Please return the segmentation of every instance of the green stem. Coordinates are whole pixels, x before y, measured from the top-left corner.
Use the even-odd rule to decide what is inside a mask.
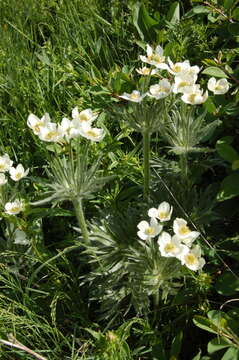
[[[83,238],[85,241],[85,242],[89,244],[89,235],[86,224],[83,208],[82,203],[82,199],[80,198],[78,198],[74,200],[73,203],[75,211],[79,226],[80,226]]]
[[[150,162],[149,164],[150,158],[150,132],[147,130],[143,132],[143,158],[144,176],[144,198],[147,202],[149,198],[149,192],[150,174]]]

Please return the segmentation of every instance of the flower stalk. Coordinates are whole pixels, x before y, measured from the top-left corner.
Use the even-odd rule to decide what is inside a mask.
[[[143,158],[144,178],[144,198],[148,203],[149,198],[149,194],[150,176],[150,139],[151,135],[149,130],[145,130],[143,133]]]
[[[76,198],[73,202],[74,207],[78,223],[80,227],[82,234],[83,240],[84,238],[85,243],[90,244],[89,235],[87,228],[86,222],[83,209],[82,199],[80,198]]]

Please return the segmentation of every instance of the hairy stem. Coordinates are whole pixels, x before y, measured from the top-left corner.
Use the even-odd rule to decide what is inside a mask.
[[[149,198],[149,192],[150,174],[150,132],[147,130],[143,132],[143,158],[144,176],[144,198],[147,202]]]
[[[89,244],[89,235],[86,224],[83,208],[82,199],[80,198],[78,198],[74,200],[73,203],[75,211],[79,226],[80,226],[83,238],[87,244],[88,242]]]

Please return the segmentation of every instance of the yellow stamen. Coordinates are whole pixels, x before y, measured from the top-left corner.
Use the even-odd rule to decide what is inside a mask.
[[[192,231],[185,225],[184,225],[180,227],[179,230],[179,234],[182,235],[186,235]]]

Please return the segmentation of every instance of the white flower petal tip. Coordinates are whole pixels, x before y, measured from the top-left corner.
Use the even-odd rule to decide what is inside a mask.
[[[23,211],[24,207],[24,206],[23,202],[19,200],[15,200],[14,202],[9,202],[5,204],[5,212],[10,215],[16,215],[22,211]]]
[[[196,231],[191,231],[189,227],[188,228],[187,223],[184,219],[180,218],[176,218],[174,221],[173,226],[174,233],[180,238],[183,243],[190,247],[194,240],[200,236],[200,233]]]
[[[146,76],[152,75],[152,76],[158,73],[159,70],[157,69],[153,69],[146,67],[142,67],[144,68],[136,69],[136,72],[141,75]]]
[[[153,218],[152,218],[149,224],[147,221],[141,221],[137,226],[139,230],[137,233],[138,237],[143,240],[147,240],[153,238],[158,235],[161,231],[162,229],[162,225],[158,224],[157,220]]]
[[[213,77],[209,79],[208,84],[208,89],[214,93],[216,95],[221,95],[227,93],[229,89],[229,84],[226,78],[221,79],[217,81],[217,80]]]
[[[160,99],[164,98],[170,94],[171,90],[171,86],[170,82],[166,79],[163,79],[158,82],[160,83],[150,86],[149,91],[147,95],[154,98],[159,99]]]
[[[84,137],[92,141],[97,142],[101,141],[104,137],[105,136],[105,132],[103,129],[97,128],[92,128],[90,124],[86,122],[85,121],[79,129],[79,134]]]
[[[168,65],[165,62],[165,56],[163,56],[163,51],[162,47],[158,45],[155,49],[155,50],[149,45],[147,44],[146,48],[147,56],[144,56],[140,55],[140,60],[143,62],[147,63],[156,67],[160,69],[168,69]]]
[[[11,161],[8,154],[4,154],[3,156],[0,156],[0,172],[5,172],[9,171],[9,170],[11,167],[13,163],[12,159]]]
[[[48,113],[45,113],[41,119],[39,119],[36,115],[32,114],[29,115],[27,120],[27,124],[33,131],[35,135],[39,135],[40,131],[40,128],[46,126],[50,121],[50,117]]]
[[[40,127],[39,136],[39,137],[42,141],[49,142],[58,142],[62,141],[63,137],[63,131],[60,125],[50,122],[45,125]]]
[[[98,116],[98,114],[92,113],[94,112],[90,109],[86,109],[80,112],[79,113],[78,107],[74,107],[72,111],[72,116],[73,120],[74,120],[81,123],[83,122],[87,122],[92,123]]]
[[[129,101],[138,103],[141,102],[146,95],[147,94],[143,94],[141,95],[139,91],[135,90],[130,94],[128,93],[123,93],[123,94],[119,96],[121,98]]]
[[[27,176],[29,172],[29,169],[25,170],[24,171],[24,166],[23,168],[22,164],[18,164],[16,168],[12,167],[9,169],[9,173],[12,180],[17,181],[18,181]]]
[[[170,204],[166,202],[162,202],[158,207],[158,209],[154,208],[149,209],[148,214],[149,217],[156,218],[160,220],[160,222],[170,221],[172,213],[173,209],[173,208]]]
[[[4,173],[0,173],[0,186],[2,186],[6,184],[7,183],[7,179]]]

